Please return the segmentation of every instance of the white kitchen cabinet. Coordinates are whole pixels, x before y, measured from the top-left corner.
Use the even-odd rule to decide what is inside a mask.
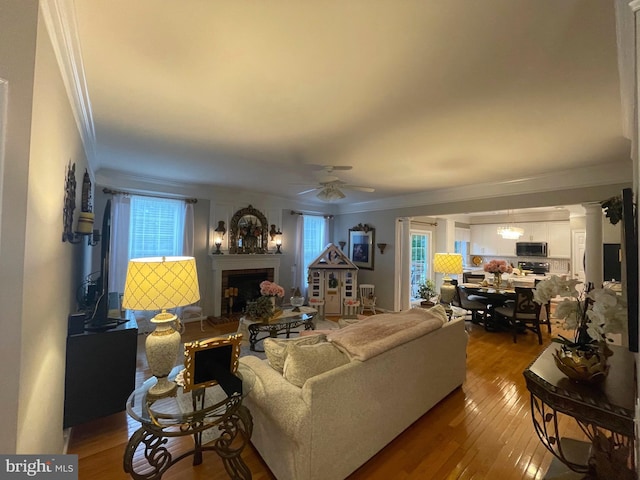
[[[569,222],[550,222],[547,224],[548,230],[548,256],[556,258],[570,258],[571,252],[571,234]]]
[[[554,221],[552,222],[525,222],[512,224],[525,230],[523,235],[519,240],[509,239],[503,239],[497,232],[498,227],[505,224],[479,224],[470,226],[471,236],[471,255],[514,257],[516,255],[515,246],[516,242],[548,242],[548,256],[558,258],[570,258],[571,240],[569,221]]]
[[[471,235],[471,254],[476,255],[496,255],[498,246],[497,243],[497,231],[497,225],[487,224],[470,225]]]
[[[524,233],[519,241],[526,242],[548,242],[548,222],[528,222],[520,224],[519,226],[524,229]]]

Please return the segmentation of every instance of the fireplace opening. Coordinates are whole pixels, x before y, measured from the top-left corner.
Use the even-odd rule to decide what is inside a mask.
[[[222,291],[221,314],[240,313],[244,311],[248,302],[255,300],[260,294],[260,283],[265,280],[274,281],[274,268],[264,268],[262,269],[230,270],[222,272]],[[237,292],[237,296],[230,295],[230,291]]]

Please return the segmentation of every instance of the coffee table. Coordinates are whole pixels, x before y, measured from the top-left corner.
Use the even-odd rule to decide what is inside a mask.
[[[305,330],[315,330],[314,318],[318,312],[314,307],[299,307],[299,312],[294,309],[285,309],[280,316],[273,320],[262,322],[254,322],[248,324],[250,351],[262,352],[265,350],[256,350],[257,343],[267,338],[276,338],[278,335],[285,334],[288,339],[291,333],[296,333],[298,332],[290,330],[304,325]],[[260,332],[265,332],[266,335],[258,337]]]

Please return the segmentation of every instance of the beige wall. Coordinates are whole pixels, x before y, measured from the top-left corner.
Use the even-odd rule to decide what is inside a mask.
[[[7,453],[15,452],[19,435],[18,416],[19,381],[22,364],[21,346],[23,309],[25,236],[27,211],[27,189],[29,165],[29,142],[31,118],[31,103],[36,42],[37,0],[3,0],[0,4],[0,77],[9,81],[9,107],[7,113],[7,122],[1,210],[0,249],[0,305],[2,305],[0,345],[0,375],[3,387],[0,391],[0,407],[3,423],[3,433],[0,437],[0,452]]]
[[[9,80],[9,101],[5,171],[3,175],[2,222],[0,249],[0,265],[2,284],[0,299],[3,309],[0,342],[0,362],[3,387],[0,392],[0,409],[3,413],[4,430],[0,440],[0,450],[4,453],[60,453],[63,447],[62,424],[64,388],[65,348],[67,316],[71,309],[76,268],[82,257],[82,248],[61,242],[65,168],[69,161],[76,161],[78,171],[83,172],[86,164],[73,118],[45,28],[38,20],[38,2],[34,0],[3,0],[0,4],[0,77]]]

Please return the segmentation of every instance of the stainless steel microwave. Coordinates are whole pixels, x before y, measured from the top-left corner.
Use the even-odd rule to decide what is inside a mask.
[[[547,257],[547,250],[548,252],[547,242],[516,242],[516,256],[537,257]]]

